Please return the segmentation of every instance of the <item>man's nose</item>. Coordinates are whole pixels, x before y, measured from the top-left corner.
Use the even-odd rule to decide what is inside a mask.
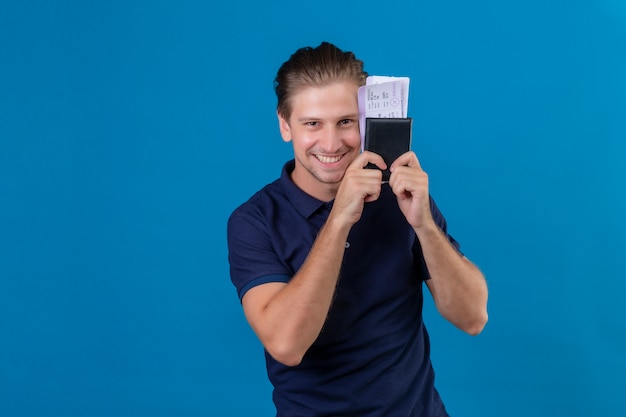
[[[341,148],[341,131],[337,128],[333,126],[325,129],[324,133],[319,142],[320,147],[327,153],[332,153]]]

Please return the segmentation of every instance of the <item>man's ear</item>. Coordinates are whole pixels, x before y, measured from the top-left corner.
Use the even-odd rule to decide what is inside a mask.
[[[285,142],[290,142],[292,138],[291,129],[288,122],[281,114],[277,112],[277,115],[279,123],[279,127],[282,138]]]

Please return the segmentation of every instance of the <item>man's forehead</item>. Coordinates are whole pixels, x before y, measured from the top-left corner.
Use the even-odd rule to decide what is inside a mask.
[[[294,91],[293,96],[308,94],[314,92],[323,92],[340,90],[344,90],[354,91],[354,93],[357,93],[359,85],[353,81],[347,80],[338,80],[318,85],[303,85]]]
[[[315,109],[319,111],[331,108],[357,108],[358,105],[357,100],[358,87],[352,83],[336,83],[331,85],[319,86],[313,86],[304,88],[293,95],[291,100],[292,110],[298,112],[307,110],[311,111]]]

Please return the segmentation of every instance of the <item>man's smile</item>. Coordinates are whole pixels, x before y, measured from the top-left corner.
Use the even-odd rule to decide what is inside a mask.
[[[315,157],[321,162],[325,164],[330,164],[335,163],[341,160],[344,155],[327,156],[325,155],[314,154]]]

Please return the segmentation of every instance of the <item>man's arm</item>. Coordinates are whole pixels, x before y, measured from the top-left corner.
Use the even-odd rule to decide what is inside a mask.
[[[462,330],[472,335],[476,335],[481,332],[487,321],[487,302],[488,292],[485,280],[480,270],[466,258],[458,253],[437,225],[434,223],[416,230],[422,247],[422,251],[431,277],[426,283],[432,295],[438,310],[446,319]]]
[[[397,159],[391,166],[390,184],[398,199],[398,203],[407,220],[412,226],[420,242],[424,258],[430,274],[430,280],[426,281],[438,309],[442,316],[467,333],[474,335],[481,332],[488,319],[487,308],[488,289],[483,275],[477,267],[455,249],[434,221],[430,209],[430,200],[428,188],[428,177],[421,167],[414,152],[408,152]]]
[[[357,157],[347,170],[337,193],[333,207],[325,224],[320,231],[305,262],[289,283],[271,283],[260,285],[251,289],[244,295],[242,302],[246,318],[266,349],[274,359],[288,366],[294,366],[300,363],[305,353],[317,338],[323,326],[330,309],[344,254],[346,240],[352,225],[360,219],[364,203],[376,200],[380,195],[382,173],[378,170],[362,169],[370,162],[386,168],[380,156],[366,152]]]
[[[289,283],[270,283],[257,286],[251,289],[244,295],[242,302],[246,318],[264,346],[273,358],[285,365],[292,366],[299,364],[304,354],[320,333],[329,310],[337,281],[349,228],[336,223],[329,218],[319,234],[305,262]]]

